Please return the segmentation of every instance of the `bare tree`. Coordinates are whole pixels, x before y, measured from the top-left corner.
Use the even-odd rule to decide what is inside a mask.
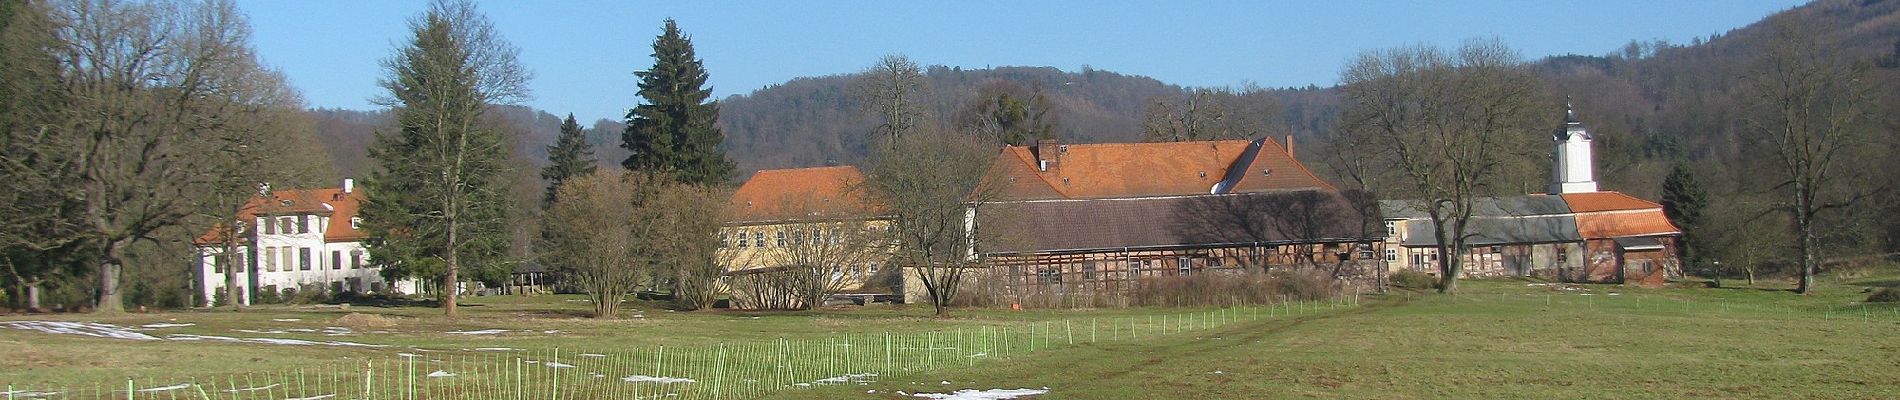
[[[774,252],[775,263],[781,267],[799,307],[808,308],[820,306],[826,297],[865,282],[870,275],[868,263],[886,261],[890,256],[889,247],[883,230],[887,225],[869,220],[865,212],[820,199],[790,199],[797,203],[781,209],[804,210],[801,214],[811,217],[812,221],[795,224],[788,233],[789,239],[786,246]]]
[[[666,185],[654,201],[653,219],[643,222],[663,227],[652,239],[657,247],[656,252],[678,307],[690,310],[712,308],[718,294],[717,281],[726,270],[718,260],[718,230],[726,219],[724,206],[730,195],[716,187],[694,184]]]
[[[975,252],[988,233],[976,229],[975,219],[981,206],[997,197],[1003,184],[989,184],[988,168],[996,150],[981,139],[959,135],[913,135],[899,138],[888,150],[878,155],[864,188],[875,203],[887,208],[896,217],[889,230],[889,242],[895,249],[894,261],[910,271],[924,287],[934,305],[936,316],[947,316],[949,305],[968,272],[979,266]]]
[[[929,86],[919,65],[906,56],[898,54],[885,55],[874,65],[863,72],[863,76],[852,88],[854,95],[866,112],[880,119],[874,137],[889,142],[893,147],[899,138],[925,126],[929,118],[923,104],[929,97]]]
[[[1181,99],[1155,99],[1148,108],[1142,122],[1145,141],[1187,141],[1261,138],[1277,130],[1284,130],[1279,104],[1267,91],[1250,85],[1242,88],[1196,89]]]
[[[1756,152],[1769,154],[1777,172],[1771,186],[1786,194],[1787,202],[1775,205],[1793,218],[1801,273],[1796,292],[1807,295],[1814,290],[1813,277],[1821,262],[1820,232],[1829,229],[1820,217],[1823,212],[1850,206],[1878,192],[1873,185],[1856,184],[1867,172],[1859,163],[1870,159],[1872,120],[1870,107],[1874,86],[1866,79],[1866,67],[1838,56],[1824,46],[1815,46],[1817,35],[1813,27],[1788,17],[1772,19],[1773,35],[1764,52],[1754,62],[1744,87],[1748,94],[1747,104],[1755,110],[1743,118],[1749,147]]]
[[[54,133],[39,149],[40,156],[67,161],[63,171],[39,171],[46,175],[71,174],[73,185],[49,188],[79,205],[77,237],[96,252],[99,284],[96,304],[101,312],[123,311],[120,277],[133,242],[158,239],[153,236],[168,228],[181,227],[194,211],[205,184],[202,179],[220,168],[216,154],[202,154],[207,149],[226,149],[238,116],[274,106],[276,86],[256,81],[271,74],[260,69],[249,46],[247,23],[228,1],[186,4],[122,2],[111,0],[73,0],[56,3],[50,15],[60,44],[55,53],[63,77],[61,90],[68,100],[62,116],[44,131]]]
[[[542,234],[545,259],[552,270],[585,293],[593,304],[595,318],[613,318],[624,296],[653,276],[657,249],[650,239],[666,228],[652,222],[654,208],[642,205],[650,205],[659,194],[662,182],[646,173],[631,172],[624,174],[588,174],[572,177],[556,188],[555,200],[547,211],[547,230]]]
[[[1363,53],[1350,62],[1341,79],[1346,108],[1342,116],[1342,129],[1376,146],[1399,177],[1395,186],[1402,193],[1423,197],[1433,225],[1442,261],[1440,265],[1440,293],[1455,291],[1467,239],[1467,224],[1474,212],[1474,201],[1501,188],[1513,169],[1528,170],[1536,134],[1542,103],[1533,77],[1522,65],[1521,56],[1495,39],[1468,41],[1454,53],[1424,45]]]

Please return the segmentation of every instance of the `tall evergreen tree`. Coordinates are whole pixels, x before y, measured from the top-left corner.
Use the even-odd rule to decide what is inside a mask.
[[[465,1],[438,1],[423,15],[409,22],[414,38],[383,64],[390,74],[381,84],[391,92],[383,102],[394,110],[399,129],[377,134],[369,152],[379,167],[365,183],[367,200],[362,211],[365,227],[372,238],[367,244],[372,260],[387,267],[383,275],[392,279],[420,277],[439,285],[446,315],[455,317],[456,284],[470,277],[497,284],[506,274],[503,263],[510,242],[509,191],[504,133],[483,123],[483,113],[490,105],[514,102],[527,96],[527,74],[516,61],[517,49],[500,38],[486,17]]]
[[[622,146],[633,153],[621,164],[629,169],[669,172],[682,182],[697,183],[714,183],[726,181],[736,168],[720,148],[724,133],[714,125],[718,117],[717,101],[708,101],[712,92],[705,85],[709,75],[696,55],[690,39],[682,34],[674,20],[668,18],[665,22],[664,32],[652,42],[654,65],[648,70],[634,72],[641,80],[638,93],[645,102],[628,111]]]
[[[1694,175],[1685,164],[1677,163],[1664,181],[1661,205],[1668,218],[1684,231],[1683,242],[1678,244],[1678,250],[1682,258],[1693,265],[1699,260],[1703,253],[1700,247],[1702,241],[1703,212],[1707,208],[1709,200],[1706,190],[1700,186]]]
[[[555,144],[547,147],[549,160],[549,165],[543,168],[541,176],[548,184],[543,204],[544,209],[555,201],[558,187],[568,179],[594,173],[597,168],[593,146],[587,142],[587,133],[578,124],[571,112],[563,122],[560,128],[560,133]]]

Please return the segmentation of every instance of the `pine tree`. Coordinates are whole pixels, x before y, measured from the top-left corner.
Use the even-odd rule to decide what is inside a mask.
[[[1703,223],[1703,213],[1709,201],[1707,192],[1702,188],[1686,165],[1677,163],[1663,183],[1662,206],[1667,217],[1684,231],[1684,238],[1677,248],[1681,256],[1692,264],[1699,260],[1702,252],[1699,247],[1702,233],[1700,229]]]
[[[571,112],[563,122],[560,128],[560,133],[555,144],[547,147],[549,160],[549,165],[542,170],[541,176],[548,184],[543,204],[544,209],[552,204],[556,197],[557,188],[568,179],[594,173],[597,168],[593,146],[587,142],[587,134],[578,124]]]
[[[719,147],[723,140],[723,132],[713,125],[718,117],[718,103],[709,100],[712,92],[705,85],[709,75],[695,54],[690,39],[682,34],[674,20],[665,20],[664,32],[652,42],[654,63],[650,69],[634,73],[641,78],[638,93],[645,101],[629,111],[622,146],[633,153],[622,163],[627,169],[669,172],[682,182],[695,183],[716,183],[726,181],[736,168]]]
[[[491,105],[511,102],[526,97],[527,74],[516,61],[517,50],[498,37],[489,21],[467,2],[435,2],[425,14],[410,22],[414,39],[384,64],[391,75],[381,84],[391,92],[385,104],[393,108],[399,128],[391,132],[378,132],[369,152],[379,167],[365,183],[367,200],[361,211],[366,229],[373,239],[368,242],[371,259],[385,266],[384,277],[395,279],[418,277],[440,284],[444,313],[454,318],[458,283],[470,277],[495,284],[507,275],[502,268],[510,239],[508,174],[504,133],[483,124],[483,112]]]

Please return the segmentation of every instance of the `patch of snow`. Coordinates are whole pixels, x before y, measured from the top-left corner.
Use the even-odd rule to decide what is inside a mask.
[[[985,357],[989,355],[986,353],[976,353],[968,356],[966,356],[972,358],[979,357]]]
[[[432,378],[436,378],[453,377],[458,375],[441,370],[437,370],[425,376]]]
[[[483,347],[481,348],[477,348],[471,349],[474,351],[519,351],[522,349],[499,347]]]
[[[308,397],[294,398],[289,398],[285,400],[316,400],[332,398],[336,396],[336,394],[327,394],[321,395]]]
[[[278,322],[297,322],[302,320],[299,318],[276,318],[278,319],[273,319],[273,321]]]
[[[508,330],[502,329],[488,329],[484,330],[464,331],[449,331],[444,333],[451,334],[474,335],[493,335],[508,332]]]
[[[546,330],[541,332],[544,334],[557,334],[562,332],[559,330]]]
[[[658,377],[643,375],[632,375],[621,378],[624,382],[639,383],[695,383],[696,381],[688,378],[666,377]]]
[[[586,357],[599,358],[603,358],[607,356],[603,354],[587,353],[581,353],[583,354],[579,354],[579,356]]]
[[[557,362],[550,361],[543,364],[551,368],[574,368],[574,365]]]
[[[1621,294],[1619,293],[1609,293],[1606,295],[1613,296],[1617,296]]]
[[[195,323],[157,323],[153,324],[149,324],[143,325],[140,327],[154,329],[164,328],[187,327],[196,325]]]
[[[3,395],[9,398],[18,398],[22,399],[33,398],[44,398],[59,395],[61,392],[45,392],[26,390],[8,390],[10,391],[0,392],[0,395]]]
[[[138,392],[157,392],[168,391],[187,388],[193,385],[189,383],[182,383],[180,384],[136,390]]]
[[[946,385],[950,385],[951,383],[952,382],[945,380],[947,381],[941,381],[941,383],[939,384]]]
[[[264,390],[275,388],[282,384],[274,383],[273,384],[262,386],[246,388],[230,389],[223,390],[223,392],[230,393],[246,392]]]
[[[419,357],[419,355],[411,353],[397,353],[398,356],[404,358],[408,358]]]
[[[53,334],[66,334],[96,337],[141,340],[160,340],[157,337],[134,331],[118,326],[109,324],[85,322],[45,321],[13,321],[0,323],[0,326],[15,329],[30,330]]]
[[[949,394],[937,393],[918,393],[910,396],[922,398],[945,400],[998,400],[1015,399],[1021,397],[1047,394],[1050,390],[1044,389],[992,389],[986,390],[964,389]]]
[[[849,374],[816,380],[809,383],[818,385],[829,384],[840,384],[864,382],[870,382],[872,378],[879,376],[875,373],[860,373],[858,374]]]

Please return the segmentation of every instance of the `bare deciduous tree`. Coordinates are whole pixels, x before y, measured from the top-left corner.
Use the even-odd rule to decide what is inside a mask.
[[[949,305],[967,273],[980,265],[974,253],[988,233],[976,229],[977,208],[998,196],[1003,185],[991,183],[988,168],[996,149],[985,144],[983,139],[959,135],[913,135],[900,138],[875,161],[864,188],[875,203],[887,208],[896,217],[889,230],[889,243],[895,248],[894,267],[908,268],[931,299],[937,316],[947,316]]]
[[[1440,292],[1455,292],[1457,278],[1462,272],[1462,255],[1466,253],[1467,225],[1474,211],[1474,200],[1511,185],[1503,184],[1513,170],[1531,170],[1532,150],[1543,147],[1532,142],[1544,112],[1538,88],[1516,52],[1494,39],[1473,39],[1454,52],[1424,45],[1363,53],[1350,62],[1341,79],[1346,106],[1341,126],[1348,134],[1375,146],[1396,175],[1395,192],[1424,197],[1425,211],[1433,222],[1440,255]]]
[[[644,172],[623,174],[589,174],[572,177],[556,189],[555,200],[547,211],[545,229],[542,235],[545,259],[551,270],[586,294],[594,306],[594,318],[613,318],[623,297],[655,274],[653,258],[657,251],[649,239],[665,228],[652,222],[652,208],[641,206],[658,196],[659,183]]]
[[[1869,107],[1874,86],[1866,81],[1866,67],[1837,55],[1826,47],[1816,46],[1814,28],[1790,18],[1773,18],[1773,36],[1762,54],[1755,60],[1745,85],[1753,111],[1743,118],[1749,147],[1774,162],[1776,174],[1770,186],[1787,195],[1787,202],[1775,205],[1793,218],[1800,268],[1797,293],[1808,294],[1814,289],[1813,276],[1821,263],[1819,237],[1825,228],[1821,212],[1848,207],[1877,192],[1872,185],[1857,184],[1866,174],[1865,168],[1856,168],[1860,161],[1870,159],[1872,120]]]
[[[929,98],[929,86],[919,65],[905,55],[893,54],[882,57],[876,64],[864,71],[864,77],[853,85],[853,94],[866,112],[880,119],[873,140],[883,140],[894,144],[901,137],[926,126],[928,118],[923,102]]]

